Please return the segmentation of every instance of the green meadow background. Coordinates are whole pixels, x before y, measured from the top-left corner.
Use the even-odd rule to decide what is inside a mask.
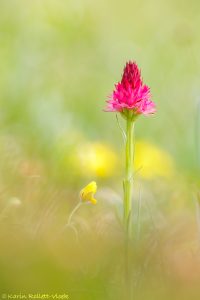
[[[114,113],[104,113],[107,98],[120,78],[126,61],[135,60],[141,69],[144,82],[150,86],[153,100],[156,104],[157,113],[150,117],[140,117],[136,123],[135,133],[136,139],[133,211],[133,238],[131,250],[129,285],[132,291],[131,299],[147,300],[160,299],[199,299],[200,261],[199,243],[200,233],[200,196],[199,192],[200,168],[200,34],[200,2],[196,0],[187,1],[175,0],[114,1],[70,0],[0,0],[0,202],[0,295],[37,293],[54,294],[68,294],[71,300],[128,299],[126,295],[127,283],[124,279],[123,234],[121,223],[122,209],[122,183],[124,172],[124,148],[123,139]],[[97,205],[83,205],[73,217],[74,230],[64,227],[71,212],[78,202],[80,190],[92,180],[97,181],[98,189],[96,196]],[[124,120],[119,116],[120,125],[124,126]]]

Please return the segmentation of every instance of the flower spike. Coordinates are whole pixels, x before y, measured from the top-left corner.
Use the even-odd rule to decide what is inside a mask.
[[[135,62],[130,61],[126,63],[123,73],[121,81],[115,85],[115,89],[112,94],[108,99],[107,104],[106,111],[113,112],[120,112],[126,118],[131,116],[134,120],[138,115],[147,115],[155,113],[156,109],[155,110],[155,105],[151,98],[150,88],[146,85],[144,85],[142,79],[140,70]]]

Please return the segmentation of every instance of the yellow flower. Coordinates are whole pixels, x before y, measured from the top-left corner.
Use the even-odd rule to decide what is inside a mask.
[[[134,167],[136,171],[139,170],[139,172],[140,176],[147,179],[151,179],[157,177],[161,177],[170,178],[174,173],[174,165],[173,160],[169,154],[165,151],[150,143],[145,141],[137,141],[139,142],[136,142],[135,150],[136,148],[135,154],[135,158]]]
[[[96,143],[90,143],[82,144],[77,151],[76,162],[81,170],[86,174],[101,177],[108,177],[112,175],[116,170],[117,162],[117,156],[115,152],[108,146],[100,143],[98,142],[94,142]]]
[[[88,202],[88,201],[92,203],[92,204],[96,204],[97,202],[97,200],[93,197],[97,190],[97,186],[96,182],[93,181],[91,182],[83,188],[80,192],[80,197],[83,202]]]

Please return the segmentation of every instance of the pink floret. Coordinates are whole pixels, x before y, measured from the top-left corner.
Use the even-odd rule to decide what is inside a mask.
[[[125,67],[121,82],[115,85],[115,89],[112,94],[107,101],[106,111],[115,112],[124,112],[124,110],[129,110],[133,111],[135,115],[143,114],[145,115],[152,114],[156,111],[154,102],[151,100],[151,96],[150,89],[147,85],[143,85],[141,75],[137,65],[135,62],[128,62]]]

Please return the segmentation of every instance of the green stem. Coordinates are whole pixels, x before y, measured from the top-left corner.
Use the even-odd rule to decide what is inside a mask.
[[[70,214],[70,217],[69,215],[68,220],[66,226],[69,226],[71,224],[71,220],[76,211],[77,211],[82,204],[81,200],[75,207]]]
[[[134,130],[134,121],[132,117],[128,115],[127,119],[126,130],[126,160],[125,169],[124,190],[124,223],[126,232],[128,237],[130,237],[131,232],[130,231],[130,224],[132,205],[132,194],[133,168],[134,148],[133,134]]]

